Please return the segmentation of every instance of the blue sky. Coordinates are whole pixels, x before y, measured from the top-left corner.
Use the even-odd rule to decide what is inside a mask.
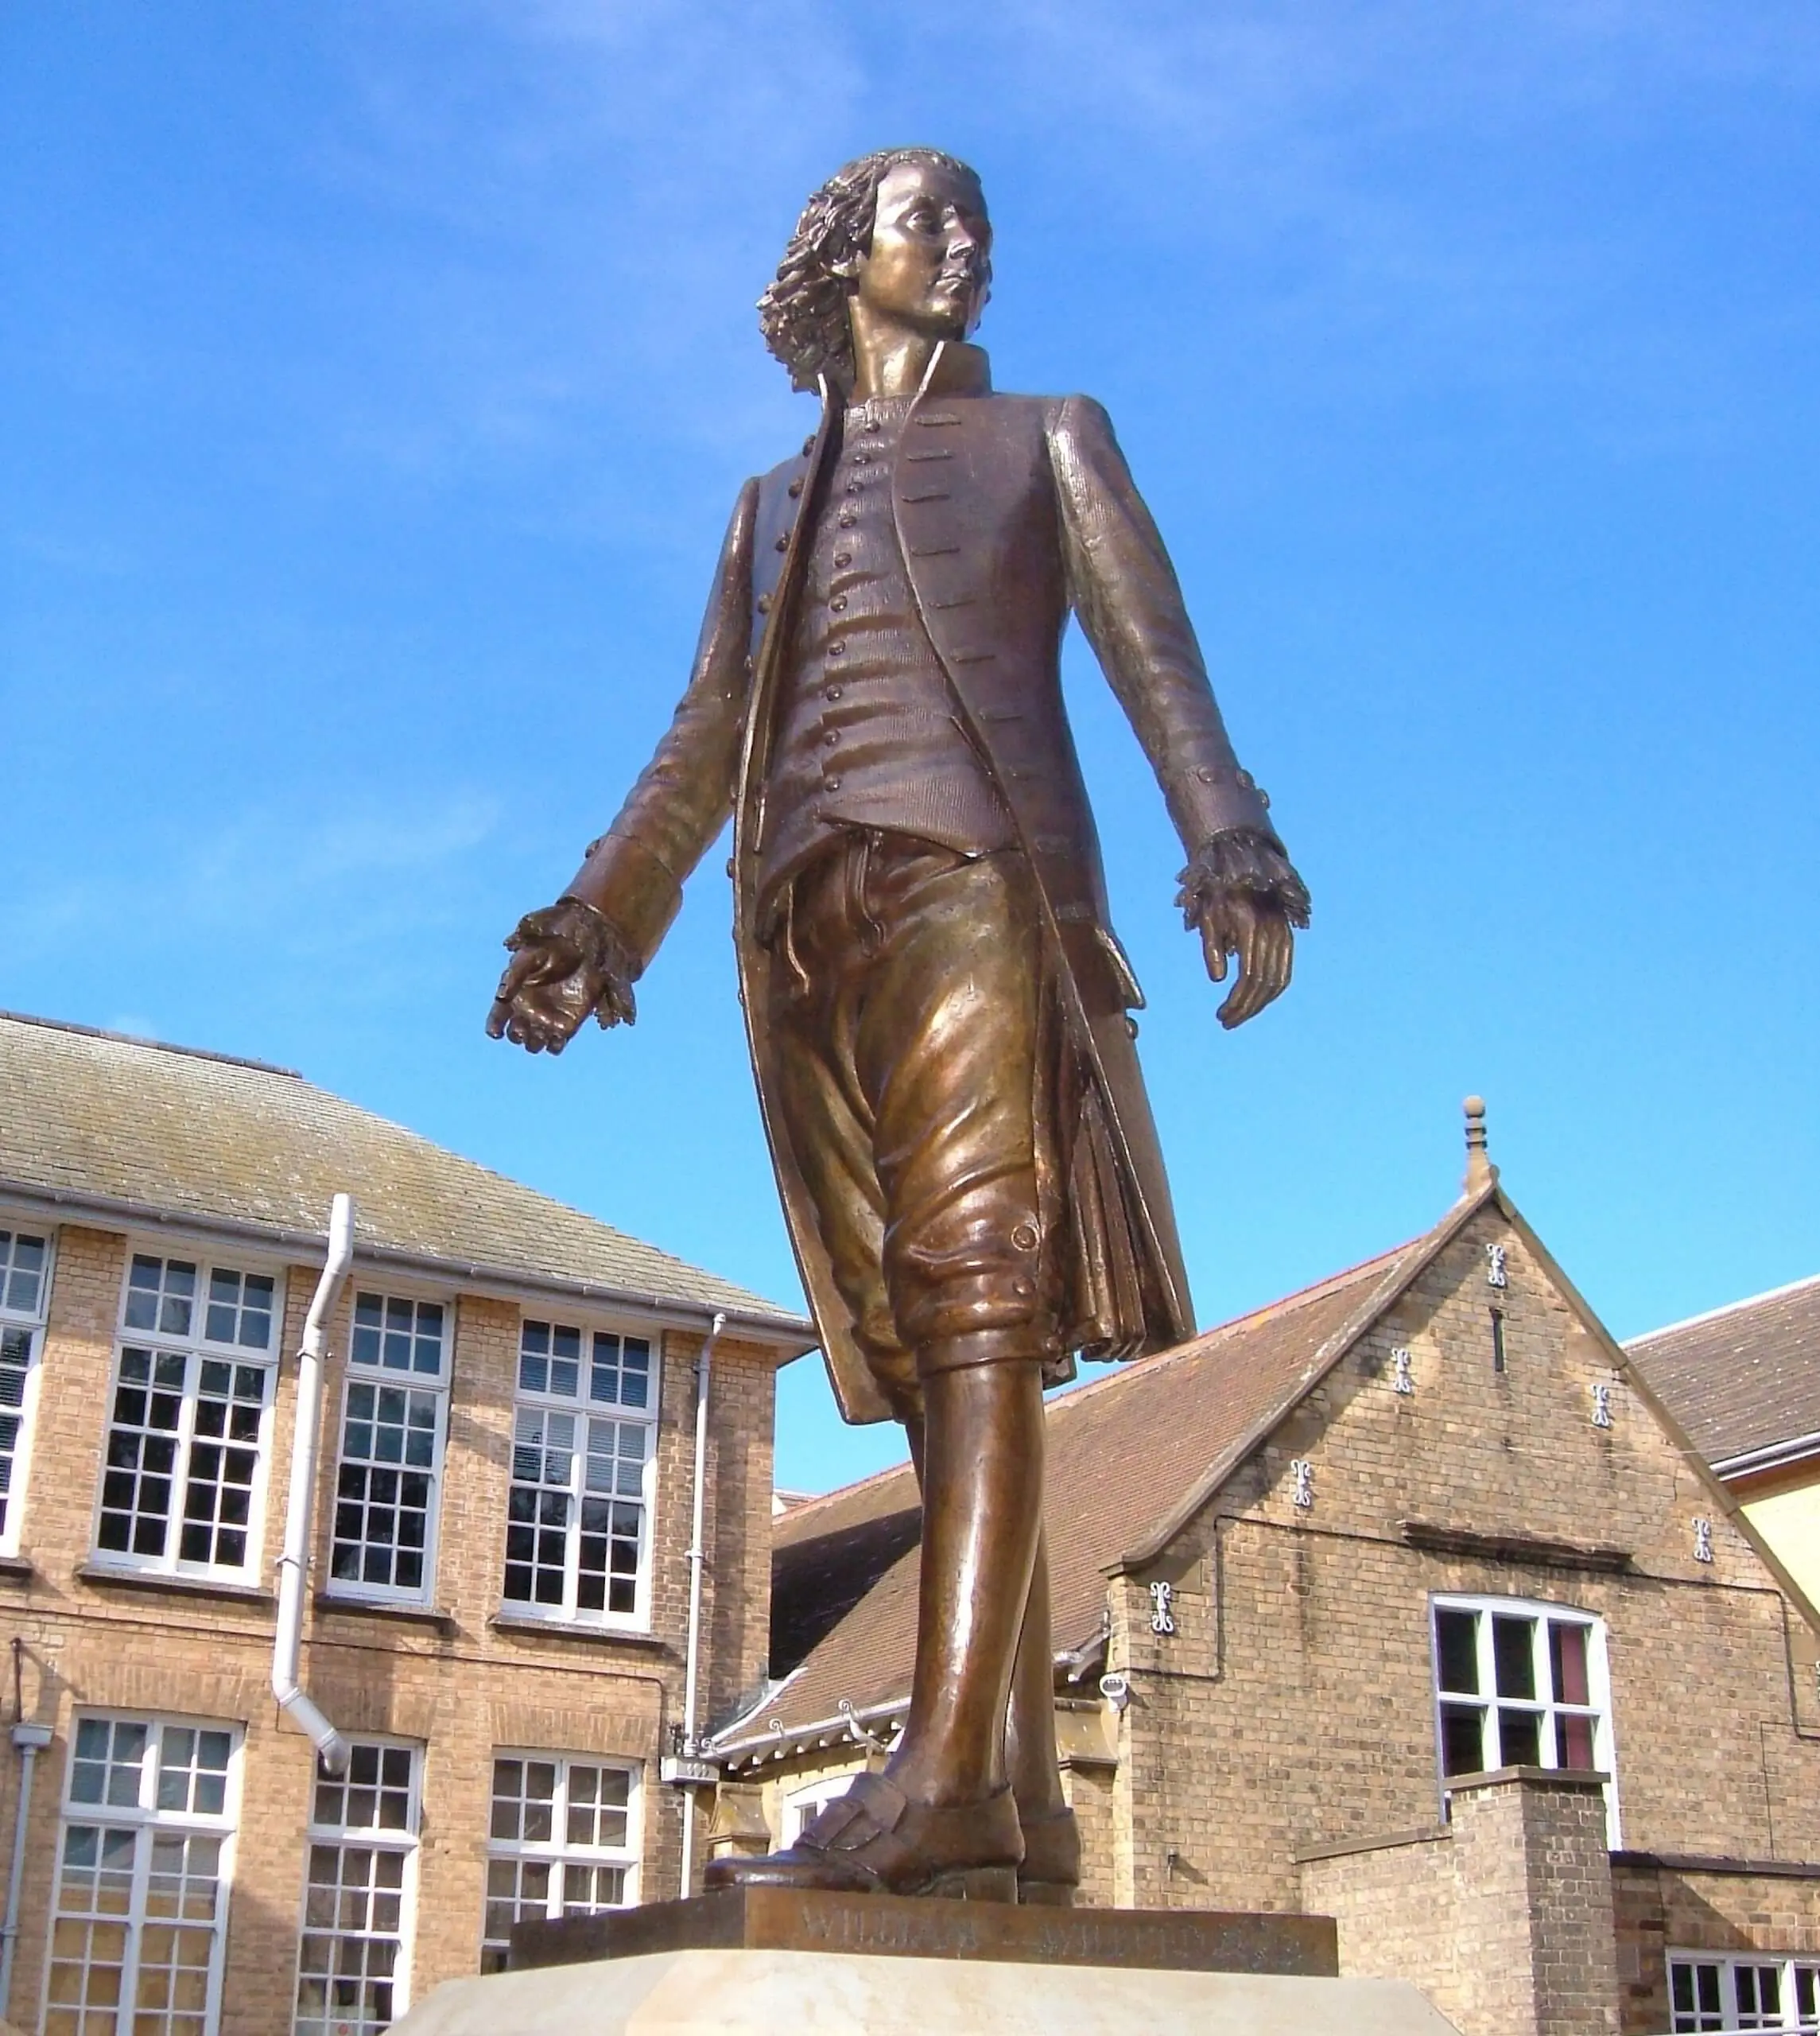
[[[0,1004],[281,1062],[475,1157],[781,1299],[796,1292],[743,1059],[719,849],[644,986],[639,1026],[536,1063],[481,1035],[502,933],[558,889],[650,750],[683,679],[724,519],[739,480],[793,449],[812,419],[759,344],[751,309],[808,189],[849,155],[926,139],[979,165],[997,222],[996,296],[982,331],[1000,387],[1101,397],[1174,552],[1240,752],[1263,782],[1317,902],[1290,997],[1232,1038],[1170,906],[1178,853],[1143,762],[1078,642],[1068,673],[1121,930],[1151,997],[1142,1039],[1204,1322],[1262,1302],[1425,1228],[1456,1191],[1461,1095],[1482,1087],[1507,1183],[1612,1328],[1624,1335],[1816,1270],[1816,677],[1820,674],[1820,18],[1807,0],[1539,0],[1442,7],[1404,0],[865,7],[569,0],[162,0],[154,7],[23,0],[0,11]],[[817,1489],[891,1459],[895,1430],[843,1430],[813,1360],[785,1376],[778,1476]]]

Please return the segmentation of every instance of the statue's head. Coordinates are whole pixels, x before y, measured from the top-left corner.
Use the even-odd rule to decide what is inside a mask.
[[[989,292],[991,231],[979,178],[964,162],[933,149],[900,148],[875,152],[848,164],[817,190],[805,205],[773,282],[759,301],[761,328],[770,350],[790,371],[795,387],[813,390],[821,374],[844,386],[854,377],[851,309],[856,297],[879,313],[941,338],[965,339],[976,324]]]

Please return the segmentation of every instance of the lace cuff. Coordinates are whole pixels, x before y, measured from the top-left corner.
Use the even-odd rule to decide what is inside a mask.
[[[1310,899],[1307,888],[1275,837],[1262,830],[1242,827],[1221,831],[1201,845],[1178,878],[1181,887],[1176,901],[1190,931],[1199,927],[1202,909],[1208,903],[1236,892],[1246,893],[1271,901],[1294,927],[1305,929],[1310,923]]]

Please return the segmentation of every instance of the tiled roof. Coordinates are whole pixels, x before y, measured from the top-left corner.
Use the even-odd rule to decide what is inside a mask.
[[[1098,1632],[1105,1600],[1104,1568],[1143,1546],[1208,1478],[1235,1469],[1280,1412],[1309,1389],[1336,1357],[1342,1331],[1362,1327],[1441,1234],[1438,1231],[1050,1401],[1046,1410],[1046,1502],[1057,1648],[1073,1650]],[[730,1743],[778,1718],[792,1729],[834,1717],[844,1698],[860,1713],[904,1698],[914,1653],[918,1568],[914,1475],[907,1463],[794,1509],[774,1521],[774,1630],[781,1638],[814,1628],[818,1596],[848,1607],[763,1707],[763,1718],[729,1728]],[[909,1537],[891,1548],[891,1534],[902,1525]]]
[[[596,1293],[661,1309],[720,1310],[808,1347],[813,1333],[799,1315],[453,1153],[314,1086],[292,1071],[0,1012],[0,1192],[56,1200],[74,1209],[147,1214],[255,1232],[292,1243],[321,1238],[332,1193],[349,1191],[358,1203],[357,1249],[528,1284]]]
[[[1820,1276],[1815,1276],[1636,1338],[1625,1350],[1709,1463],[1724,1464],[1820,1435]]]

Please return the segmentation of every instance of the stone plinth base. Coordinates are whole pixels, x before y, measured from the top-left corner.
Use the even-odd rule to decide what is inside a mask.
[[[520,1924],[512,1935],[514,1970],[686,1950],[798,1951],[1059,1964],[1331,1976],[1338,1972],[1337,1926],[1330,1917],[1169,1910],[1061,1909],[987,1902],[748,1887],[580,1917]]]
[[[694,1950],[652,1952],[585,1964],[551,1966],[447,1983],[394,2026],[394,2036],[1419,2036],[1457,2034],[1411,1986],[1396,1981],[1077,1965],[784,1950]]]

